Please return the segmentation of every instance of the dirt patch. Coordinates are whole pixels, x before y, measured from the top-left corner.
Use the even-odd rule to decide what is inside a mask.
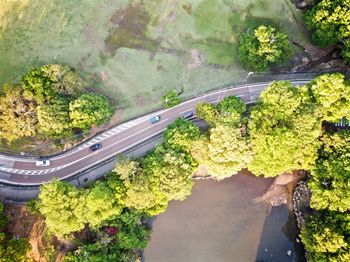
[[[106,49],[110,53],[114,54],[117,49],[121,47],[144,49],[154,51],[157,45],[155,41],[148,39],[145,35],[146,30],[148,25],[150,21],[150,17],[144,7],[140,4],[135,5],[131,4],[127,8],[116,11],[111,18],[111,22],[113,25],[112,29],[109,35],[105,41]]]

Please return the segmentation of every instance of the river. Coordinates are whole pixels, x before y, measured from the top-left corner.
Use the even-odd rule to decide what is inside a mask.
[[[293,216],[289,216],[288,208],[284,206],[271,208],[267,204],[252,202],[255,198],[263,195],[272,183],[272,179],[257,178],[247,173],[242,173],[219,182],[211,180],[200,180],[195,183],[191,196],[183,202],[175,201],[170,202],[167,211],[155,218],[152,225],[153,229],[150,242],[144,254],[144,261],[149,262],[247,262],[255,261],[260,262],[277,261],[281,262],[302,261],[302,250],[296,242],[296,228]]]

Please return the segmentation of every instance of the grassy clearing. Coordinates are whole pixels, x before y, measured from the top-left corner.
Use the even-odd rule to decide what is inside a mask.
[[[0,5],[0,83],[18,81],[21,75],[32,66],[50,63],[64,63],[82,71],[91,84],[89,89],[100,92],[110,97],[117,109],[117,114],[113,121],[120,121],[160,106],[160,98],[165,91],[173,89],[184,90],[183,97],[190,97],[215,87],[242,80],[247,75],[236,60],[238,34],[249,27],[262,22],[275,25],[288,34],[293,40],[305,45],[310,44],[296,21],[301,19],[288,0],[118,0],[90,0],[82,1],[60,0],[1,0]]]

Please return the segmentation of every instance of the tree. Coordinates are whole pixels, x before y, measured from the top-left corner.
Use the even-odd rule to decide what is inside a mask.
[[[211,126],[215,126],[218,111],[217,113],[217,111],[215,106],[209,103],[198,103],[196,106],[196,115],[199,119],[203,119],[204,120]]]
[[[69,114],[69,104],[65,100],[61,99],[60,100],[56,100],[49,104],[42,105],[37,108],[38,120],[39,124],[37,129],[42,133],[53,139],[68,137],[72,135],[72,125],[71,120]]]
[[[193,146],[191,152],[193,156],[201,166],[205,167],[208,173],[218,180],[220,180],[230,176],[247,167],[252,158],[251,146],[248,137],[242,132],[241,128],[235,128],[224,125],[218,125],[215,127],[210,129],[208,137],[204,136],[197,142]]]
[[[137,174],[141,172],[142,171],[140,165],[141,164],[137,161],[122,157],[121,159],[120,157],[115,168],[113,171],[118,175],[120,179],[125,180],[133,180]]]
[[[91,93],[82,95],[77,99],[72,101],[69,106],[70,112],[70,118],[72,119],[72,123],[74,127],[80,128],[83,130],[87,130],[93,126],[93,125],[97,126],[107,122],[113,113],[113,108],[107,98],[101,95]]]
[[[39,105],[55,99],[60,96],[76,96],[81,92],[83,83],[81,78],[69,67],[57,64],[49,64],[38,68],[34,67],[27,72],[22,78],[21,85],[24,91],[24,97],[29,100],[34,99],[37,103]]]
[[[0,138],[7,140],[9,143],[22,137],[32,136],[36,133],[37,117],[35,105],[32,100],[26,100],[24,97],[20,87],[18,86],[14,86],[4,85],[2,91],[2,96],[0,96]]]
[[[0,232],[1,230],[6,224],[7,220],[5,215],[4,214],[4,204],[0,202]]]
[[[305,13],[304,18],[306,24],[308,29],[312,32],[312,39],[314,43],[322,47],[337,43],[337,42],[350,36],[350,20],[348,19],[350,16],[350,0],[321,0],[309,10]]]
[[[113,190],[109,187],[107,183],[101,182],[97,182],[87,194],[86,199],[86,211],[85,215],[86,221],[90,226],[95,227],[102,224],[102,222],[112,217],[120,214],[122,210],[123,206],[116,202],[116,199]]]
[[[67,235],[73,232],[78,231],[84,228],[85,220],[86,204],[83,192],[66,182],[57,180],[41,186],[39,195],[38,197],[40,202],[39,207],[40,213],[45,217],[45,221],[50,231],[54,234],[60,237]]]
[[[191,121],[188,121],[182,118],[179,118],[167,127],[163,134],[164,143],[168,146],[179,150],[189,151],[194,141],[198,139],[200,135],[200,131],[198,127],[194,125]]]
[[[320,150],[318,159],[317,159],[315,168],[311,172],[311,176],[308,185],[312,193],[311,202],[310,204],[313,209],[328,209],[334,211],[339,211],[344,212],[350,209],[350,171],[348,168],[350,161],[350,132],[344,131],[345,132],[336,133],[332,135],[327,134],[322,139],[323,145]]]
[[[282,173],[302,169],[309,170],[315,162],[317,155],[317,151],[320,145],[318,139],[321,134],[321,122],[315,114],[315,106],[309,102],[308,92],[305,87],[301,88],[293,87],[290,82],[280,81],[272,83],[269,87],[262,92],[256,105],[252,108],[249,121],[249,129],[254,157],[252,161],[247,168],[256,175],[263,175],[267,177],[276,176]]]
[[[342,117],[350,117],[350,86],[345,80],[343,75],[339,73],[333,74],[324,74],[315,78],[315,79],[308,84],[308,87],[312,96],[313,101],[316,105],[319,113],[323,120],[331,122],[335,122],[339,121]]]
[[[350,255],[350,242],[349,237],[350,229],[349,225],[350,219],[349,214],[345,214],[332,212],[321,212],[310,216],[304,228],[302,228],[300,236],[307,252],[308,261],[312,262],[325,261],[344,262],[349,261]]]
[[[228,125],[234,127],[236,127],[240,125],[243,119],[242,118],[243,113],[246,111],[246,106],[244,102],[239,98],[235,96],[228,96],[218,103],[217,107],[218,113],[218,121],[219,123]]]
[[[244,102],[239,98],[235,96],[226,97],[216,105],[208,103],[198,103],[196,107],[196,113],[197,117],[206,121],[210,126],[214,126],[218,124],[222,124],[229,125],[233,127],[237,127],[241,124],[243,119],[242,115],[246,110],[246,106]]]
[[[246,33],[240,36],[239,47],[239,52],[238,57],[244,68],[251,70],[258,71],[262,71],[268,69],[269,65],[274,64],[279,64],[283,63],[289,59],[292,53],[292,49],[286,34],[280,32],[276,32],[276,29],[270,26],[261,25],[257,28],[253,29],[249,29]]]
[[[167,196],[168,200],[185,200],[191,193],[193,185],[192,174],[197,164],[192,158],[190,154],[183,151],[175,150],[164,145],[160,145],[152,152],[148,154],[142,162],[142,166],[145,173],[156,186],[158,190]]]
[[[162,101],[163,108],[170,108],[177,105],[181,103],[181,100],[177,91],[175,90],[171,90],[167,92],[162,96],[161,102]]]

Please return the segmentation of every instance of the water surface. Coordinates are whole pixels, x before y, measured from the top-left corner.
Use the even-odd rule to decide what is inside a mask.
[[[271,184],[273,180],[259,178],[243,173],[219,182],[211,180],[202,180],[196,182],[191,196],[184,202],[172,201],[165,213],[156,217],[153,223],[153,230],[150,243],[145,252],[145,262],[229,262],[236,261],[240,262],[261,261],[297,261],[293,244],[294,235],[288,238],[285,232],[296,230],[288,224],[288,211],[286,207],[274,208],[270,214],[271,209],[266,203],[253,203],[254,198],[263,195]],[[290,250],[292,254],[288,255],[287,250]]]

